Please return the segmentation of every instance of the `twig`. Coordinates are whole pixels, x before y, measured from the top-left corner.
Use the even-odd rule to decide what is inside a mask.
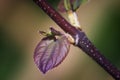
[[[75,40],[75,42],[76,46],[77,46],[83,50],[87,54],[95,61],[105,70],[115,79],[118,80],[120,80],[120,71],[111,63],[101,54],[98,50],[91,42],[87,37],[85,33],[83,31],[76,28],[69,23],[56,11],[54,11],[56,10],[52,8],[51,5],[48,4],[46,0],[32,0],[38,5],[39,5],[40,8],[49,16],[57,23],[55,24],[58,24],[65,32],[70,34]]]

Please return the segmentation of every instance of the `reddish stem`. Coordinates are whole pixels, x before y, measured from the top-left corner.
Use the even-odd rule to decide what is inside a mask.
[[[98,50],[91,42],[87,37],[84,32],[78,29],[77,29],[69,23],[56,11],[45,1],[47,0],[34,0],[34,2],[38,5],[39,5],[40,8],[49,16],[57,23],[55,24],[58,24],[65,32],[70,34],[74,38],[76,42],[76,46],[77,46],[83,50],[87,54],[95,61],[105,70],[114,78],[117,80],[120,80],[120,71],[102,55]]]
[[[46,13],[48,14],[46,15],[49,15],[61,28],[66,32],[72,35],[76,35],[78,31],[78,30],[74,28],[76,27],[74,27],[65,20],[62,16],[49,5],[46,1],[47,0],[34,0],[36,4],[38,4],[42,10]]]

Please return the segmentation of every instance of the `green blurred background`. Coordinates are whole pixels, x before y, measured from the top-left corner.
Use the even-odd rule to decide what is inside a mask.
[[[86,54],[76,47],[72,46],[68,55],[61,65],[60,65],[52,70],[50,70],[47,74],[43,75],[38,69],[34,63],[33,61],[33,57],[34,49],[42,37],[38,32],[39,30],[48,31],[49,31],[49,27],[52,26],[59,30],[61,30],[40,8],[31,0],[0,0],[0,80],[115,80],[108,74]],[[107,58],[115,65],[120,69],[120,51],[119,53],[120,46],[119,48],[120,42],[120,31],[119,33],[120,27],[120,0],[90,0],[87,4],[83,4],[79,9],[77,12],[79,17],[80,22],[83,29],[86,33],[90,39],[95,45],[102,53]],[[56,9],[56,5],[57,5],[59,0],[49,0],[49,1]]]

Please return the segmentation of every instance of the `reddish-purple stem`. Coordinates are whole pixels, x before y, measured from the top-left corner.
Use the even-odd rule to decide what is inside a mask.
[[[55,21],[57,25],[58,24],[66,33],[68,33],[72,36],[73,36],[76,42],[76,46],[77,46],[83,50],[85,52],[95,61],[102,67],[103,67],[103,69],[107,71],[111,76],[117,80],[120,80],[120,71],[111,63],[101,54],[98,50],[91,42],[87,37],[83,31],[78,29],[77,29],[69,23],[54,9],[45,1],[47,0],[32,0],[38,5],[39,5],[40,8]]]

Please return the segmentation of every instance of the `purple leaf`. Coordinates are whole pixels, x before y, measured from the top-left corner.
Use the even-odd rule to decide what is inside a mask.
[[[45,73],[49,70],[55,67],[61,63],[63,61],[67,54],[69,50],[70,46],[70,44],[66,36],[62,35],[63,36],[58,37],[58,39],[54,40],[55,39],[50,39],[46,37],[47,38],[43,38],[37,46],[34,53],[34,61],[38,68],[44,73]]]

